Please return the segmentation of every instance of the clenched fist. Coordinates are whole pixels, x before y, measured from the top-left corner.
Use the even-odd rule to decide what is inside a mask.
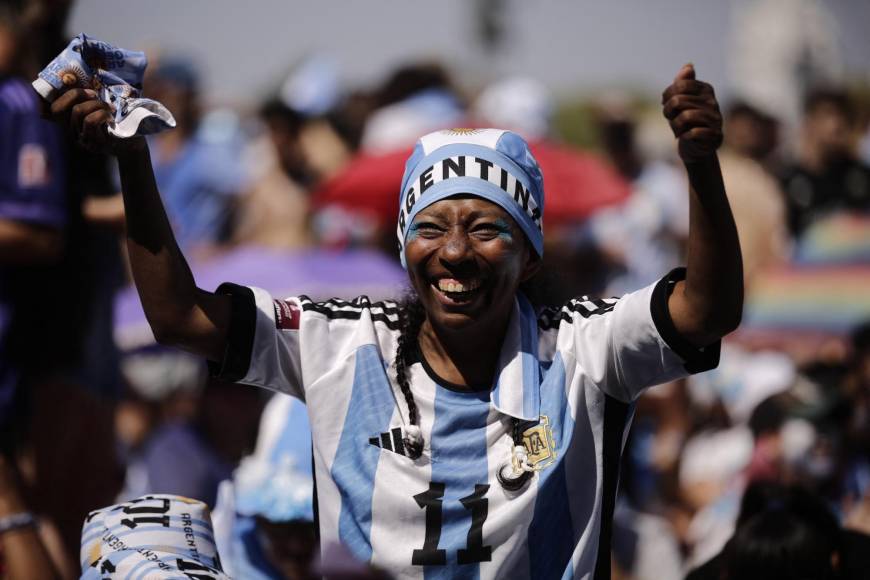
[[[55,121],[67,127],[74,140],[81,146],[91,151],[116,154],[144,148],[145,142],[142,137],[134,137],[126,139],[119,139],[110,135],[107,129],[113,118],[111,107],[99,99],[96,92],[89,89],[76,88],[68,90],[51,103],[50,112]]]
[[[692,64],[686,64],[678,72],[673,82],[663,93],[662,98],[663,112],[678,140],[679,155],[685,163],[693,163],[704,160],[714,154],[723,141],[722,116],[712,86],[695,78],[695,71]]]

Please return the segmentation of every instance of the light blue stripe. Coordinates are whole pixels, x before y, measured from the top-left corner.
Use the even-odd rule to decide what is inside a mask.
[[[374,488],[374,481],[379,459],[380,449],[368,443],[368,439],[388,430],[396,404],[377,347],[370,344],[359,348],[356,353],[356,362],[353,387],[347,413],[331,471],[332,478],[341,496],[341,509],[339,517],[339,539],[359,560],[370,561],[372,553],[370,536],[372,521],[372,499]]]
[[[523,382],[522,386],[523,394],[523,417],[530,420],[536,420],[540,414],[540,382],[539,377],[540,369],[537,356],[538,348],[537,318],[532,306],[523,294],[517,293],[517,299],[519,304],[521,333],[521,354]]]
[[[294,466],[295,470],[308,476],[312,476],[311,453],[311,442],[310,427],[306,408],[303,403],[294,399],[292,403],[279,436],[270,454],[270,461],[273,465],[278,463],[282,455],[288,454],[296,460]],[[279,397],[288,395],[275,395]]]
[[[541,414],[547,416],[555,442],[557,462],[541,470],[538,474],[536,500],[533,517],[528,530],[529,573],[532,578],[560,578],[572,568],[571,559],[576,541],[576,537],[569,506],[564,456],[570,445],[574,427],[567,401],[565,368],[561,356],[558,352],[546,373],[541,388]],[[582,474],[592,482],[596,481],[594,471]]]
[[[477,563],[459,565],[457,560],[458,550],[467,548],[468,536],[471,525],[471,513],[459,500],[475,493],[475,485],[487,484],[488,470],[486,439],[486,422],[490,408],[488,392],[470,393],[457,393],[438,386],[434,403],[435,414],[431,439],[432,459],[432,481],[445,484],[445,492],[442,505],[442,527],[439,548],[446,551],[447,566],[427,566],[424,570],[425,580],[446,579],[479,579],[481,566]],[[483,544],[488,545],[484,535]]]

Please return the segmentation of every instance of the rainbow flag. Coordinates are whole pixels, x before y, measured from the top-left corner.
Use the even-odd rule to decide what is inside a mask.
[[[821,334],[845,336],[860,323],[870,320],[870,260],[858,265],[805,267],[793,266],[772,270],[759,274],[748,289],[741,331],[746,333],[771,332]]]
[[[833,215],[814,224],[802,235],[795,252],[795,262],[802,265],[864,265],[870,267],[870,215],[855,213],[844,213]]]

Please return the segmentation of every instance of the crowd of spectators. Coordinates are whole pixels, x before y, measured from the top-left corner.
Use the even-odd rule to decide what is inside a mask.
[[[801,126],[784,128],[776,115],[734,98],[728,105],[721,163],[741,242],[747,295],[746,328],[725,341],[718,370],[650,390],[639,400],[625,458],[614,530],[614,574],[623,579],[730,578],[866,578],[870,537],[870,285],[870,109],[861,107],[844,86],[806,87]],[[122,251],[123,210],[110,160],[77,148],[61,129],[40,119],[40,104],[28,81],[65,44],[62,32],[67,4],[51,3],[52,9],[0,10],[0,517],[27,510],[37,516],[37,525],[0,533],[0,577],[76,577],[81,523],[90,510],[153,492],[195,497],[218,509],[217,524],[234,515],[220,509],[222,481],[266,498],[292,493],[306,452],[297,435],[284,437],[292,462],[254,451],[267,443],[256,435],[268,394],[216,382],[201,362],[142,341],[134,347],[114,341],[113,299],[129,284]],[[196,65],[182,55],[157,55],[150,66],[144,90],[172,110],[179,127],[149,140],[156,176],[177,239],[196,269],[244,247],[283,253],[364,249],[396,261],[394,221],[403,160],[419,135],[439,128],[495,125],[519,132],[564,171],[594,172],[612,195],[579,186],[571,192],[585,207],[545,225],[547,264],[538,289],[554,302],[579,294],[616,295],[647,285],[683,261],[688,224],[687,183],[655,106],[613,94],[591,100],[597,149],[571,152],[553,115],[560,103],[534,78],[507,79],[488,87],[459,87],[437,62],[412,63],[394,71],[377,87],[342,87],[334,62],[318,57],[301,62],[255,111],[209,108]],[[229,565],[249,576],[303,578],[314,549],[309,511],[277,504],[252,508],[237,523],[261,530],[246,540],[264,545]],[[770,302],[767,290],[785,276],[788,293]],[[256,477],[258,462],[273,463],[270,478]],[[250,491],[252,478],[275,492]],[[860,288],[856,293],[838,285],[844,279]],[[288,410],[271,422],[292,423]],[[548,185],[561,177],[544,169]]]

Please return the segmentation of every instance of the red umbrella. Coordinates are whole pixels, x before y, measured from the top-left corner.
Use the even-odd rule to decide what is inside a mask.
[[[600,156],[549,142],[536,142],[531,144],[531,149],[543,172],[545,187],[545,229],[584,220],[599,208],[620,203],[630,194],[630,185]],[[381,227],[394,229],[398,208],[398,197],[405,163],[411,152],[410,148],[380,155],[360,154],[338,175],[322,185],[313,195],[314,208],[336,205],[355,211],[361,211],[376,219]]]

